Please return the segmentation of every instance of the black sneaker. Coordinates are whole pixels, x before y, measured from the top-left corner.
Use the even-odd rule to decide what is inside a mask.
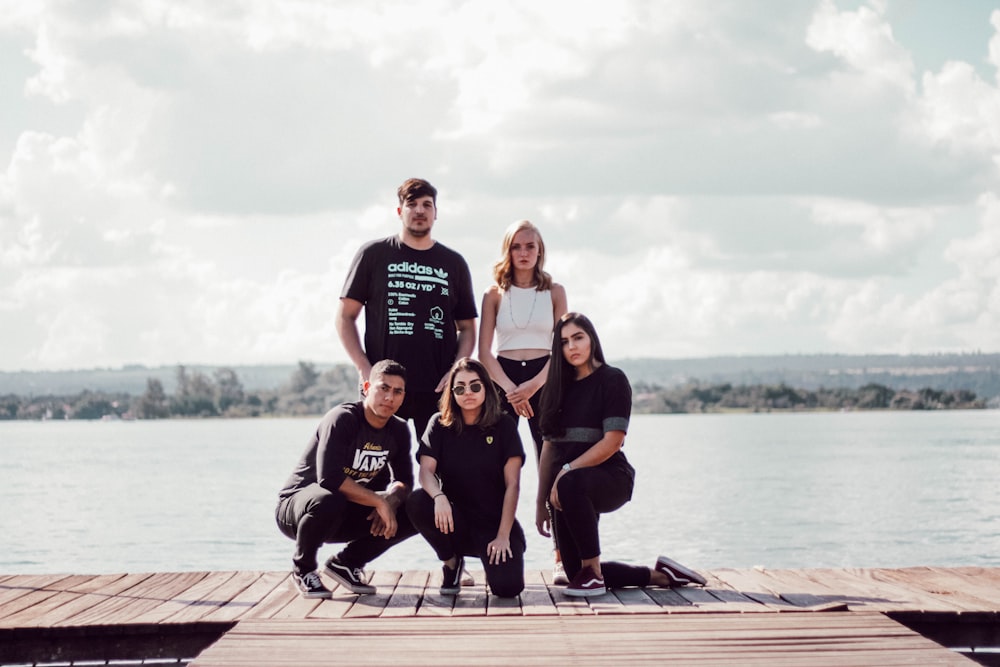
[[[443,579],[439,592],[442,595],[456,595],[460,592],[462,585],[462,575],[464,571],[464,558],[459,558],[456,568],[451,568],[446,565],[442,566]]]
[[[331,591],[324,586],[318,573],[314,571],[302,575],[292,572],[291,577],[292,584],[299,593],[306,598],[323,598],[328,599],[332,597]]]
[[[594,569],[588,566],[582,568],[564,590],[564,595],[575,597],[589,597],[604,595],[607,591],[603,577],[597,575]]]
[[[342,563],[333,555],[326,563],[325,570],[328,575],[355,594],[372,594],[376,593],[377,588],[367,583],[367,578],[362,568],[352,568]]]
[[[662,555],[658,557],[655,566],[655,570],[664,574],[671,580],[672,586],[682,586],[694,583],[703,586],[707,584],[705,577],[667,557]]]

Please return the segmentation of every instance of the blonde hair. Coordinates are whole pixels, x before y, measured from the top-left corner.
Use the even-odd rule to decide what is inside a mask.
[[[513,273],[510,249],[516,234],[525,230],[533,232],[536,236],[538,243],[538,259],[534,269],[533,281],[538,291],[551,290],[552,277],[543,270],[545,254],[544,242],[540,233],[536,226],[528,220],[520,220],[510,225],[506,230],[502,244],[502,257],[494,266],[494,280],[501,290],[507,291],[513,282]]]

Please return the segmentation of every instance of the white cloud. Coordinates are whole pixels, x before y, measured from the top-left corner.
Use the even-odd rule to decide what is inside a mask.
[[[324,3],[319,1],[23,3],[0,0],[0,38],[18,79],[0,88],[0,146],[10,146],[0,173],[0,302],[6,344],[0,367],[345,359],[332,327],[337,298],[349,261],[362,241],[397,232],[394,187],[407,176],[425,175],[441,188],[437,238],[467,256],[479,293],[484,289],[506,225],[525,216],[541,225],[550,252],[548,268],[569,290],[570,305],[595,317],[610,356],[676,356],[789,351],[923,351],[997,347],[996,191],[1000,152],[999,87],[958,58],[916,80],[913,54],[896,39],[887,3],[779,2],[763,13],[756,4],[632,1],[594,9],[563,3]],[[1000,67],[1000,11],[995,11],[989,59]]]

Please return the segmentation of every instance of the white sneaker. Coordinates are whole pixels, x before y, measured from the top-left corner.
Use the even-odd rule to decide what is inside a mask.
[[[563,564],[561,561],[557,561],[553,566],[552,577],[554,585],[568,585],[570,582],[565,572]]]

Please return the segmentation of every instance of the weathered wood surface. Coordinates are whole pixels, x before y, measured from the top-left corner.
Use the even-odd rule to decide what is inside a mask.
[[[877,613],[790,613],[778,614],[690,614],[674,616],[653,615],[567,616],[438,619],[428,617],[291,621],[271,620],[242,622],[194,660],[190,667],[318,666],[335,665],[430,665],[441,667],[460,665],[517,665],[521,667],[540,665],[676,665],[811,666],[971,665],[976,664]]]
[[[807,570],[721,569],[708,572],[709,584],[703,588],[619,590],[596,598],[579,599],[566,596],[561,587],[551,585],[547,572],[527,571],[527,587],[518,599],[503,599],[489,594],[481,571],[475,573],[478,585],[464,588],[459,596],[439,596],[440,573],[375,571],[372,583],[379,587],[376,595],[358,596],[334,585],[331,600],[307,600],[296,595],[285,572],[197,572],[96,575],[7,575],[0,579],[0,639],[5,630],[20,628],[225,623],[253,619],[332,619],[341,618],[564,616],[730,613],[735,614],[842,610],[876,612],[1000,613],[1000,568],[944,568],[916,567],[899,569],[811,569]]]

